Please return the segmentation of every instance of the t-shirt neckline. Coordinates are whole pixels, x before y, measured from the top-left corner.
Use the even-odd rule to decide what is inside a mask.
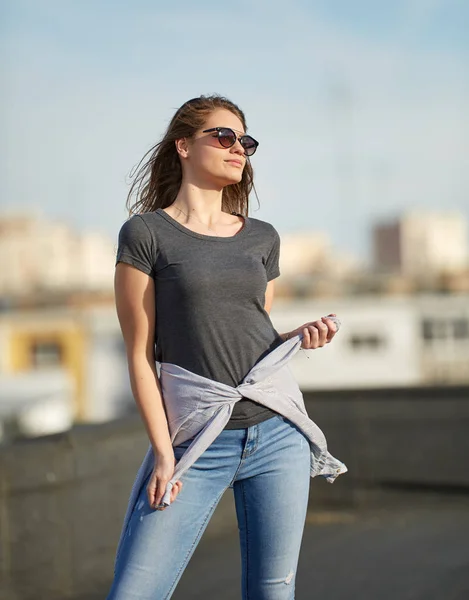
[[[192,237],[200,239],[227,243],[228,242],[234,242],[243,236],[250,227],[250,218],[242,215],[244,222],[242,229],[232,236],[216,236],[201,234],[186,227],[172,217],[161,208],[157,208],[155,212],[159,214],[171,224],[182,232]]]

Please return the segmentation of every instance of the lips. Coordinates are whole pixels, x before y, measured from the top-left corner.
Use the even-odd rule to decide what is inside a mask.
[[[241,167],[243,166],[243,162],[242,161],[234,160],[235,159],[231,160],[225,161],[235,166]]]

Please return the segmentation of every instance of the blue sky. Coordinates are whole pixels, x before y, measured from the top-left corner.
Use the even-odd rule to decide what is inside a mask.
[[[260,204],[253,198],[251,215],[271,222],[282,232],[307,229],[326,231],[337,248],[367,257],[371,223],[393,217],[408,209],[457,210],[469,215],[469,3],[464,0],[399,0],[389,3],[366,0],[294,0],[290,2],[245,0],[229,4],[212,1],[165,3],[145,1],[2,0],[1,11],[3,94],[0,151],[0,203],[7,208],[41,209],[49,217],[63,219],[80,229],[89,228],[104,231],[114,238],[124,219],[128,174],[148,148],[158,140],[175,109],[187,99],[201,93],[220,92],[237,102],[246,113],[250,131],[261,143],[253,160]]]

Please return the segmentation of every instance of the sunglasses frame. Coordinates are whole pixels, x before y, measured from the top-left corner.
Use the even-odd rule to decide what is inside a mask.
[[[214,127],[203,131],[202,133],[206,133],[217,132],[218,134],[217,138],[220,141],[221,133],[223,131],[228,131],[233,133],[234,139],[233,143],[228,146],[225,146],[220,142],[220,144],[223,148],[229,148],[233,146],[238,140],[243,148],[246,156],[252,156],[256,152],[259,142],[249,135],[245,134],[238,136],[236,132],[232,128],[226,127]],[[249,155],[246,149],[243,145],[241,140],[244,138],[248,138],[255,143],[254,150]]]

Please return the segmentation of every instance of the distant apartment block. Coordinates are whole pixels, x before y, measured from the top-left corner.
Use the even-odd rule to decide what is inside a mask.
[[[93,232],[77,233],[65,224],[42,217],[28,214],[15,214],[13,215],[0,215],[0,294],[26,295],[38,290],[52,292],[78,290],[92,291],[112,289],[115,250],[112,241],[103,235]]]
[[[469,295],[437,295],[406,297],[382,298],[377,302],[376,296],[311,299],[288,301],[276,300],[271,315],[276,331],[286,332],[334,311],[342,320],[342,327],[332,343],[318,350],[301,350],[291,359],[290,367],[303,391],[334,389],[396,388],[409,386],[462,385],[469,383]],[[135,410],[130,384],[125,347],[113,302],[105,305],[39,307],[25,310],[19,307],[0,313],[0,440],[2,419],[15,414],[21,431],[26,435],[40,435],[67,428],[73,422],[98,422],[116,418]]]
[[[375,225],[373,232],[374,265],[379,271],[398,272],[410,276],[429,276],[445,273],[452,273],[464,270],[469,266],[468,231],[467,222],[463,215],[455,213],[441,213],[413,212],[405,215],[397,221]]]
[[[341,278],[357,268],[357,262],[350,256],[340,256],[334,251],[326,234],[321,232],[309,231],[311,232],[302,232],[282,234],[281,239],[280,264],[280,270],[283,277],[292,278],[320,273],[326,273],[332,278]]]

